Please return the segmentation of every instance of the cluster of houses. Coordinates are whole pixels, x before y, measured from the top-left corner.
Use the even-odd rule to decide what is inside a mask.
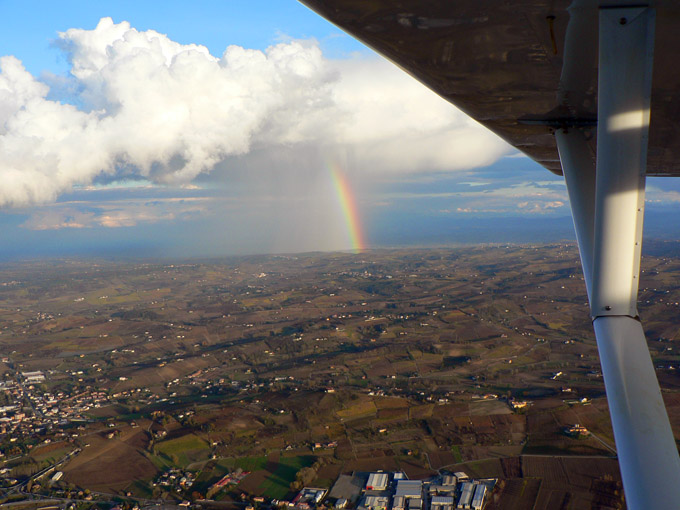
[[[401,472],[389,473],[379,472],[370,474],[358,506],[358,510],[446,510],[463,509],[482,510],[489,491],[495,485],[496,479],[472,480],[463,472],[443,475],[427,480],[409,480]],[[339,500],[335,506],[344,507],[348,502]]]
[[[339,445],[337,441],[330,441],[328,442],[323,442],[325,443],[317,442],[313,443],[311,446],[312,451],[318,450],[321,449],[330,449],[335,448]]]
[[[54,393],[46,392],[38,384],[45,381],[45,374],[39,371],[21,373],[18,380],[8,380],[0,382],[0,389],[7,404],[0,407],[0,441],[9,436],[10,443],[16,442],[22,437],[27,437],[55,430],[71,422],[86,420],[83,413],[110,403],[110,399],[105,392],[93,390],[89,388],[79,393],[73,394],[63,391]]]
[[[0,406],[0,438],[17,430],[26,416],[21,407],[24,397],[24,389],[13,381],[4,381],[0,383],[0,389],[5,395],[5,401],[12,403]]]
[[[153,487],[159,486],[165,488],[166,490],[181,493],[190,488],[195,483],[195,474],[189,471],[185,471],[178,469],[171,469],[162,473],[152,484]]]
[[[234,472],[230,472],[223,477],[217,482],[211,486],[208,492],[215,492],[229,485],[236,485],[251,472],[242,470],[241,468],[237,468]]]
[[[0,382],[0,392],[6,405],[0,405],[0,443],[8,436],[11,442],[16,442],[20,439],[49,432],[59,432],[60,428],[70,423],[88,421],[87,413],[122,399],[133,399],[142,404],[152,404],[168,400],[144,388],[134,388],[116,392],[112,394],[87,386],[71,391],[58,391],[53,393],[46,391],[41,383],[46,382],[46,375],[43,371],[19,372],[16,380],[8,379]],[[82,376],[82,370],[70,373],[75,377]],[[0,451],[0,457],[4,453]]]
[[[109,404],[109,398],[105,392],[88,389],[79,394],[71,395],[67,392],[61,391],[54,393],[34,391],[29,387],[27,391],[27,396],[31,404],[38,414],[47,417],[57,417],[68,420],[85,420],[83,413]]]
[[[205,369],[201,369],[184,377],[171,380],[166,383],[166,388],[186,383],[190,386],[199,386],[204,393],[211,392],[221,392],[226,389],[235,390],[246,393],[261,390],[268,387],[288,387],[297,391],[297,387],[302,383],[291,376],[279,376],[273,377],[266,381],[234,381],[214,374],[218,367],[213,367]],[[275,354],[269,351],[263,351],[268,354],[273,355]],[[251,369],[247,369],[245,373],[252,373]],[[233,361],[238,358],[232,358]]]

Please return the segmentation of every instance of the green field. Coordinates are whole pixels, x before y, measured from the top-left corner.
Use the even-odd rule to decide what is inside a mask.
[[[43,453],[39,450],[31,454],[31,457],[38,463],[47,461],[49,463],[54,463],[60,460],[73,450],[74,448],[69,445],[64,446],[64,447],[47,451],[48,452]]]
[[[156,445],[156,450],[163,456],[171,460],[175,464],[181,467],[185,467],[194,462],[205,460],[209,457],[210,447],[205,441],[193,434],[189,434],[178,438],[161,442]]]
[[[214,466],[210,473],[203,473],[199,480],[200,488],[204,490],[228,473],[238,468],[251,473],[239,486],[240,489],[270,498],[281,499],[286,497],[290,491],[290,484],[296,480],[296,475],[300,469],[311,466],[317,458],[308,454],[303,456],[282,457],[275,463],[264,457],[245,457],[221,459]]]
[[[168,457],[163,454],[155,455],[147,452],[145,455],[156,467],[160,471],[164,471],[172,467],[172,464]]]
[[[462,455],[460,450],[460,446],[454,445],[450,447],[453,454],[455,462],[460,464],[463,460]]]
[[[267,458],[263,456],[259,457],[247,457],[223,459],[217,462],[217,466],[222,468],[226,473],[237,468],[241,468],[243,470],[252,472],[265,469],[267,462]]]
[[[215,483],[227,474],[239,468],[252,473],[265,470],[267,462],[267,458],[263,456],[256,457],[224,458],[212,463],[204,469],[198,478],[194,487],[197,491],[205,493]]]
[[[153,493],[148,482],[141,480],[135,480],[130,486],[125,489],[131,491],[136,497],[147,498],[153,498]]]
[[[372,400],[363,400],[342,410],[337,411],[336,414],[343,419],[350,420],[375,415],[377,411],[377,408]]]
[[[290,492],[290,484],[295,481],[297,472],[302,468],[311,466],[315,462],[315,457],[311,456],[299,456],[295,457],[281,458],[275,470],[260,486],[264,491],[264,495],[269,498],[282,499]]]

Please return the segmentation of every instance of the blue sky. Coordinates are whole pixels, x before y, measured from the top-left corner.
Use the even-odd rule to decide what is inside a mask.
[[[572,237],[564,182],[511,148],[344,33],[293,0],[263,1],[229,1],[196,2],[30,2],[1,2],[0,43],[0,259],[59,256],[187,256],[350,249],[352,237],[329,169],[340,168],[350,183],[369,247],[484,241],[532,241]],[[669,211],[680,198],[679,192],[651,181],[651,209]]]
[[[0,4],[3,14],[1,22],[0,45],[3,55],[14,55],[23,61],[31,74],[38,75],[45,70],[62,73],[68,72],[68,64],[61,53],[50,45],[57,37],[57,33],[72,28],[94,28],[101,17],[110,16],[117,22],[128,21],[139,30],[152,29],[168,35],[172,39],[183,44],[195,43],[204,45],[215,55],[220,55],[228,45],[234,44],[246,47],[263,49],[287,37],[303,39],[313,37],[319,39],[329,56],[342,56],[347,53],[366,51],[365,47],[296,1],[244,0],[204,0],[190,4],[176,0],[143,2],[123,0],[113,2],[72,0],[56,2],[26,0],[21,2],[2,0]]]

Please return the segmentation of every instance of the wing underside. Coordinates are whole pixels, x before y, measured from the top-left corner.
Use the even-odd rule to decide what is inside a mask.
[[[577,102],[559,100],[567,27],[583,2],[526,0],[508,2],[416,0],[395,1],[389,0],[301,0],[306,5],[389,59],[447,100],[548,169],[558,174],[562,172],[553,133],[554,128],[561,125],[594,126],[597,122],[597,25],[588,40],[583,41],[577,65],[583,87]],[[680,175],[680,127],[676,121],[680,112],[680,66],[676,62],[676,41],[680,28],[680,2],[655,2],[657,18],[647,175]],[[595,156],[596,139],[594,129],[590,152]]]

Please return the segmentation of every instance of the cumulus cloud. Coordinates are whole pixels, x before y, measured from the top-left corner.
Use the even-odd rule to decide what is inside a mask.
[[[294,41],[278,44],[263,52],[230,45],[219,59],[202,46],[180,44],[155,31],[138,31],[125,22],[117,24],[104,17],[94,30],[71,29],[59,34],[58,46],[65,52],[72,68],[68,86],[54,79],[55,87],[76,92],[66,103],[49,99],[50,87],[27,72],[20,61],[10,56],[0,58],[0,207],[49,202],[76,185],[85,186],[101,180],[146,179],[156,184],[186,184],[226,160],[256,151],[276,154],[279,149],[315,146],[328,153],[351,152],[359,172],[405,172],[458,170],[489,164],[508,152],[508,146],[390,64],[374,59],[326,60],[315,41]],[[85,225],[87,218],[65,218],[61,226]]]

